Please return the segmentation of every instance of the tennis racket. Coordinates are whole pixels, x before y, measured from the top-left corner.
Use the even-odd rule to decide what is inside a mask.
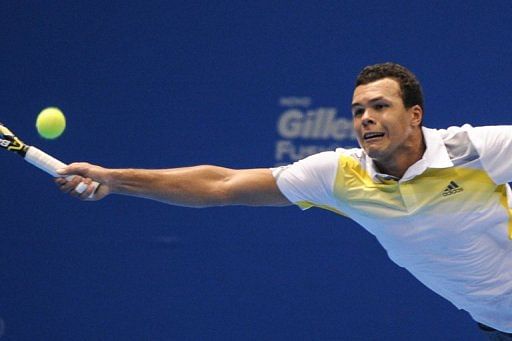
[[[16,136],[4,125],[0,122],[0,147],[16,153],[24,158],[28,162],[38,168],[55,177],[60,177],[56,170],[67,166],[66,164],[35,147],[27,145],[24,143]],[[82,194],[88,187],[85,183],[82,182],[76,186],[75,191]],[[88,198],[92,198],[96,192],[100,184],[97,182],[93,182],[94,190]],[[65,179],[70,180],[75,176],[69,175]]]

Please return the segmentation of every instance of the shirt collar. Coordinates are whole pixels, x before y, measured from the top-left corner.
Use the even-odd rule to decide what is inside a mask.
[[[426,160],[428,164],[426,165],[430,168],[445,168],[452,167],[453,163],[449,155],[443,140],[441,134],[438,130],[422,127],[423,136],[426,144],[426,150],[421,160]]]
[[[421,159],[409,167],[401,179],[379,172],[376,167],[372,159],[364,153],[366,160],[366,168],[374,181],[391,180],[407,181],[423,173],[428,168],[445,168],[452,167],[453,163],[450,158],[441,136],[438,130],[422,127],[423,137],[426,145],[426,149]]]

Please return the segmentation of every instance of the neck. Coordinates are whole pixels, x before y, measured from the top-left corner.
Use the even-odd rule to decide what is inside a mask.
[[[396,150],[389,158],[378,159],[374,159],[374,162],[380,172],[399,178],[402,178],[408,168],[418,161],[422,158],[426,148],[422,133],[420,131],[418,138],[401,146],[400,150]]]

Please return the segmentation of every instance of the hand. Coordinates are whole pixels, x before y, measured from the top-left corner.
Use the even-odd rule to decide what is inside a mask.
[[[111,193],[110,180],[108,174],[108,169],[86,163],[74,163],[62,169],[57,170],[57,173],[62,176],[55,179],[55,182],[61,191],[82,200],[93,201],[101,199]],[[100,184],[91,198],[90,195],[94,192],[95,188],[92,184],[93,180]],[[83,186],[84,184],[88,187],[83,192],[77,191],[77,186]],[[67,178],[71,175],[74,176],[68,180]]]

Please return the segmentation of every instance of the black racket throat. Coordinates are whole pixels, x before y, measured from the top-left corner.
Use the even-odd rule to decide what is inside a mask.
[[[26,153],[30,146],[29,146],[24,143],[17,137],[4,125],[0,122],[0,147],[5,149],[16,153],[25,158]]]

